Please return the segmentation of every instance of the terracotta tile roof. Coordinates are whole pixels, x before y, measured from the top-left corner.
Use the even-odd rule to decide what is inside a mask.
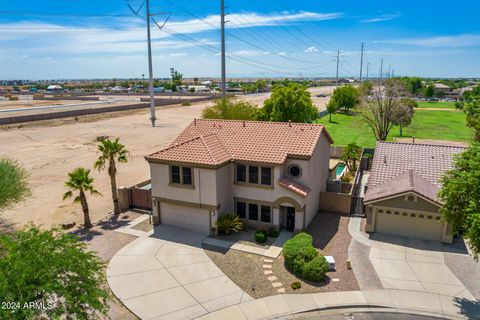
[[[440,179],[445,172],[453,167],[453,157],[457,154],[463,152],[465,148],[456,146],[434,145],[405,143],[387,142],[377,142],[370,176],[368,182],[368,189],[366,195],[366,199],[370,199],[375,198],[374,193],[381,193],[384,197],[397,194],[398,190],[407,187],[407,173],[412,171],[413,179],[413,186],[424,195],[437,201],[436,194],[441,186]],[[433,189],[430,191],[425,189]],[[435,196],[431,195],[435,192]]]
[[[403,194],[407,192],[413,192],[430,200],[439,204],[441,203],[436,194],[440,191],[440,187],[433,184],[422,177],[414,170],[408,170],[408,171],[381,184],[372,189],[369,188],[365,197],[364,202],[366,203],[383,199],[387,197]]]
[[[172,143],[169,147],[146,157],[147,160],[162,160],[207,165],[220,165],[228,161],[247,161],[272,164],[283,164],[287,157],[311,158],[319,138],[323,133],[331,143],[334,143],[326,130],[322,125],[312,124],[288,123],[232,120],[217,120],[195,119]]]
[[[293,192],[294,192],[303,197],[305,197],[310,193],[311,189],[308,187],[299,183],[295,182],[292,180],[287,178],[283,178],[278,181],[278,184],[283,187]]]

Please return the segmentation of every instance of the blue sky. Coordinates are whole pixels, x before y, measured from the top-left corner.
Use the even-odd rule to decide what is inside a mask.
[[[336,51],[341,50],[340,76],[359,76],[361,42],[365,43],[365,76],[368,63],[369,75],[375,76],[379,74],[380,61],[383,56],[385,71],[391,66],[396,75],[414,75],[430,77],[480,77],[480,26],[477,15],[480,10],[480,1],[466,0],[455,3],[444,1],[372,1],[272,0],[268,1],[248,0],[225,0],[227,16],[227,73],[228,77],[295,76],[334,76]],[[147,72],[145,19],[134,15],[128,5],[144,16],[143,0],[86,0],[12,1],[0,0],[0,79],[113,78],[140,78]],[[220,71],[219,42],[219,0],[150,0],[152,13],[169,12],[169,19],[163,30],[152,26],[154,65],[154,77],[168,77],[170,67],[174,67],[188,77],[218,76]],[[159,15],[154,18],[160,23],[168,15]]]

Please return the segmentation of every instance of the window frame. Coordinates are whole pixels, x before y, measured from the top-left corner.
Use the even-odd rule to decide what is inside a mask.
[[[260,205],[260,222],[265,223],[272,223],[272,206],[268,205],[262,205],[264,204]],[[268,213],[268,221],[264,221],[263,219],[264,215],[263,209],[266,208],[268,208],[269,212]]]
[[[251,200],[245,199],[240,199],[234,198],[235,214],[239,216],[243,220],[265,224],[272,224],[273,218],[273,204],[260,201]],[[244,207],[245,213],[245,217],[242,217],[238,209],[240,204]],[[256,211],[256,219],[252,219],[251,212],[251,208],[256,207],[256,210],[252,210],[252,211]],[[268,215],[269,221],[264,221],[265,208],[268,208]]]
[[[170,186],[181,187],[190,188],[194,188],[194,168],[189,166],[173,165],[169,165],[169,184]],[[173,168],[178,166],[179,170],[179,177],[180,181],[178,182],[173,181]],[[185,183],[185,174],[184,169],[189,169],[190,171],[190,183]]]
[[[263,166],[252,164],[239,163],[235,163],[234,176],[234,183],[266,188],[273,188],[274,174],[274,166]],[[246,169],[245,170],[244,181],[239,180],[238,169],[239,165]],[[250,178],[251,168],[256,168],[257,172],[256,173],[257,179],[256,177],[256,182],[252,182]],[[268,169],[270,173],[269,176],[269,184],[264,183],[267,179],[264,174],[265,169]]]

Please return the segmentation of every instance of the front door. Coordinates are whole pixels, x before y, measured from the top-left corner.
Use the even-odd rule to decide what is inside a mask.
[[[295,223],[295,208],[293,207],[286,207],[287,212],[286,213],[286,230],[292,232],[294,231]]]

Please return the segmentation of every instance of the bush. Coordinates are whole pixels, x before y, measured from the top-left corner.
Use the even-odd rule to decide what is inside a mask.
[[[319,256],[317,251],[313,246],[313,241],[311,235],[304,233],[299,233],[284,243],[283,252],[286,267],[296,275],[310,281],[319,281],[324,278],[325,273],[328,269],[328,264],[323,256]]]
[[[306,280],[317,282],[322,280],[324,277],[329,268],[328,262],[326,260],[324,256],[320,255],[318,255],[312,260],[308,262],[304,265],[303,270],[302,277]]]
[[[275,229],[270,229],[268,232],[268,236],[273,238],[277,238],[279,234],[279,231]]]
[[[255,241],[259,243],[263,243],[267,241],[268,237],[268,234],[266,230],[259,230],[255,232]]]
[[[213,106],[205,108],[202,112],[202,117],[205,119],[214,119],[237,120],[256,120],[256,117],[258,109],[254,104],[244,101],[238,100],[231,98],[221,99],[215,101]]]
[[[191,102],[187,101],[185,101],[180,104],[183,106],[191,106]]]
[[[228,234],[232,231],[237,232],[243,229],[243,224],[240,219],[238,215],[234,214],[229,214],[219,217],[216,223],[219,232],[223,232],[227,234]]]
[[[353,173],[348,172],[346,173],[341,177],[341,181],[344,182],[348,183],[352,181],[353,181],[354,177],[352,174]]]
[[[301,283],[299,281],[295,281],[297,282],[293,282],[291,285],[291,288],[294,290],[300,289],[301,287]]]

